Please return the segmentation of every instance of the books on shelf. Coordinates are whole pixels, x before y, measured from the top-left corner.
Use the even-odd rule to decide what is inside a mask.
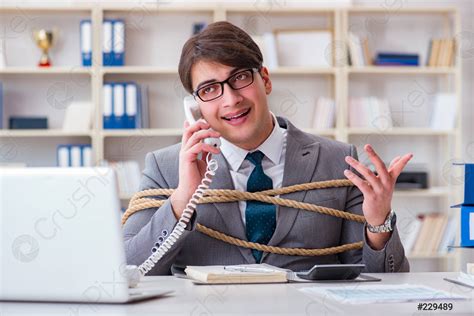
[[[140,182],[141,174],[139,165],[138,161],[130,160],[129,161],[107,162],[106,165],[110,166],[116,173],[118,182],[119,192],[119,196],[128,198],[132,196],[139,191]]]
[[[57,146],[57,167],[93,167],[92,153],[92,149],[91,145],[87,144],[65,144]]]
[[[374,62],[375,65],[380,66],[419,66],[419,54],[395,53],[380,52],[376,54]]]
[[[452,130],[455,126],[457,110],[456,95],[451,93],[437,93],[434,98],[433,109],[431,118],[430,127],[435,130]]]
[[[334,128],[335,120],[335,114],[336,110],[335,101],[330,98],[320,97],[322,98],[318,98],[315,108],[313,118],[313,123],[312,127],[316,129],[329,129]]]
[[[449,67],[454,65],[455,50],[456,50],[455,44],[455,40],[452,38],[445,38],[443,39],[432,39],[430,42],[427,61],[427,66],[432,67]]]
[[[417,219],[413,222],[409,233],[404,237],[403,244],[406,253],[417,256],[426,256],[438,254],[446,254],[448,251],[448,246],[452,245],[455,241],[458,226],[457,217],[448,217],[448,215],[439,213],[433,213],[431,214],[420,214]]]
[[[276,32],[276,42],[278,58],[278,63],[280,66],[295,67],[332,67],[333,63],[332,50],[332,34],[330,31],[322,30],[281,30]]]
[[[136,82],[106,82],[103,87],[103,129],[125,129],[148,128],[149,126],[148,91],[147,86],[140,87]]]
[[[72,102],[66,109],[65,117],[63,123],[62,129],[65,131],[74,132],[86,132],[90,131],[92,124],[93,112],[92,110],[94,105],[90,102]]]
[[[353,128],[371,128],[379,130],[386,130],[393,127],[393,122],[389,104],[387,100],[371,96],[372,97],[350,98],[349,103],[349,126]]]
[[[119,19],[104,19],[102,27],[102,43],[103,65],[106,66],[123,66],[125,59],[125,24],[123,20]],[[92,55],[92,26],[90,18],[80,21],[80,44],[82,65],[87,67],[92,65],[93,56]]]
[[[372,65],[373,64],[368,42],[368,38],[361,38],[355,34],[350,31],[348,35],[348,40],[349,60],[351,65],[357,67]]]

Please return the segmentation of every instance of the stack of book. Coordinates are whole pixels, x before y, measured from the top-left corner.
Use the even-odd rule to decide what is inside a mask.
[[[419,66],[419,54],[395,53],[379,52],[376,56],[374,64],[380,66]]]
[[[91,145],[77,144],[66,144],[62,145],[57,145],[57,167],[93,167],[92,154],[92,150]]]
[[[147,86],[140,87],[139,85],[134,82],[106,82],[103,87],[103,97],[104,102],[103,113],[103,129],[124,129],[147,128],[149,127],[149,112],[148,105]]]
[[[119,196],[126,199],[130,198],[139,191],[139,189],[141,174],[139,165],[138,161],[130,160],[128,161],[110,162],[106,162],[106,165],[111,167],[115,172],[117,176],[119,191]]]
[[[123,20],[117,19],[106,19],[103,21],[102,34],[103,36],[102,41],[103,65],[108,66],[123,66],[125,61],[125,24]],[[90,19],[80,21],[80,41],[82,65],[85,66],[92,66],[92,25]]]
[[[349,31],[348,40],[348,44],[350,64],[353,66],[358,67],[371,65],[373,64],[372,59],[370,55],[370,52],[367,38],[361,38],[355,34]]]
[[[313,128],[318,129],[327,129],[334,128],[336,107],[334,100],[329,98],[322,97],[318,99],[315,109],[313,117]]]
[[[389,104],[387,100],[371,96],[372,97],[352,98],[349,101],[349,126],[353,128],[372,128],[380,130],[385,130],[393,127],[392,117]]]
[[[413,255],[424,256],[439,254],[444,254],[448,252],[448,247],[454,244],[458,227],[458,219],[454,216],[450,218],[445,214],[437,213],[430,214],[420,214],[416,220],[412,222],[409,228],[409,232],[403,239],[404,248],[406,253]]]
[[[427,62],[427,66],[434,67],[448,67],[454,65],[455,47],[455,40],[452,38],[447,38],[445,39],[431,39],[430,43]]]

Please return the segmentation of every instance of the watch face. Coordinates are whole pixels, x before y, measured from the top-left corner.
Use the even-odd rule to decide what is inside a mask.
[[[390,219],[389,225],[391,230],[393,230],[396,222],[396,214],[392,211],[391,215],[392,213],[392,215]]]

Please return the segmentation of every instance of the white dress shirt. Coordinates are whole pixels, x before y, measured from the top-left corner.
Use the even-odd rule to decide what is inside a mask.
[[[251,152],[259,150],[264,154],[262,161],[262,166],[265,174],[272,179],[274,189],[281,188],[283,179],[284,168],[287,140],[287,132],[285,128],[280,127],[274,114],[271,113],[274,123],[274,128],[268,138],[257,148]],[[230,173],[236,190],[243,191],[247,191],[247,182],[249,177],[255,166],[249,161],[245,159],[247,155],[250,151],[241,148],[233,144],[221,137],[221,145],[220,149],[230,166]],[[241,213],[241,217],[244,224],[246,223],[245,218],[246,201],[239,201],[239,208]],[[278,217],[278,205],[276,217]]]

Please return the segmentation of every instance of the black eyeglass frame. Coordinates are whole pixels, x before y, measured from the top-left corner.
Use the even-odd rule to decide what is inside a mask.
[[[223,81],[219,82],[214,82],[207,84],[192,92],[192,94],[194,98],[198,98],[203,102],[209,102],[215,100],[219,98],[223,95],[224,91],[224,84],[227,83],[230,88],[234,90],[240,90],[249,86],[254,83],[254,73],[259,72],[261,68],[261,67],[257,68],[251,68],[243,69],[235,73]],[[218,96],[208,100],[203,100],[199,95],[199,91],[208,87],[215,84],[219,84],[221,88],[221,94]],[[249,71],[250,69],[251,73],[252,79],[250,83],[244,86],[238,88],[234,88],[230,82],[231,79],[235,77],[244,72]]]

